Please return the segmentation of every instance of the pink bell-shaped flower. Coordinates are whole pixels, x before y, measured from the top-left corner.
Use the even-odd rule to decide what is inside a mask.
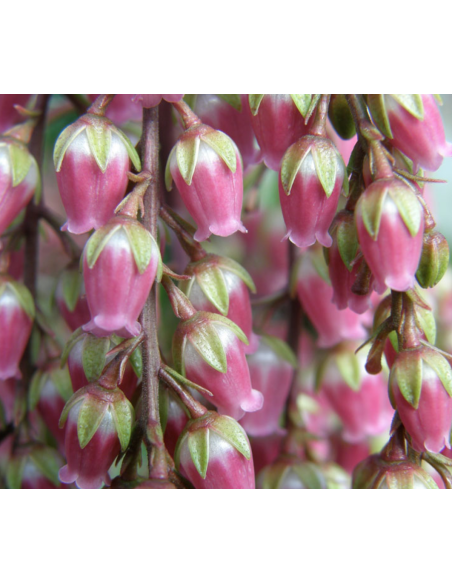
[[[241,424],[247,433],[252,436],[268,436],[282,431],[279,422],[282,413],[288,396],[297,362],[295,356],[287,345],[277,337],[261,336],[259,340],[259,346],[256,352],[248,357],[248,363],[252,385],[259,388],[264,397],[263,407],[258,411],[246,414],[241,420]]]
[[[372,114],[381,131],[389,138],[390,143],[408,157],[417,165],[429,171],[436,171],[441,165],[443,158],[452,156],[452,145],[446,142],[444,129],[441,116],[435,96],[431,94],[400,94],[396,95],[387,94],[383,95],[369,95],[369,103]]]
[[[184,283],[182,288],[196,310],[221,314],[227,317],[240,327],[245,334],[250,344],[245,349],[245,353],[252,353],[257,348],[258,340],[252,329],[252,315],[249,291],[255,292],[254,284],[246,270],[235,261],[224,257],[209,254],[200,260],[189,264],[184,272],[188,275],[192,275],[192,279]]]
[[[90,313],[85,292],[85,286],[78,265],[63,271],[59,277],[55,294],[55,298],[59,311],[69,328],[74,331],[85,324],[90,320]]]
[[[142,327],[137,321],[156,277],[160,278],[161,270],[161,260],[159,248],[150,233],[136,220],[123,216],[116,216],[91,236],[85,247],[83,259],[83,272],[87,298],[92,320],[83,326],[84,330],[99,336],[107,336],[114,333],[127,338],[138,335]]]
[[[200,418],[190,421],[181,435],[176,449],[175,458],[176,464],[197,489],[255,489],[254,469],[251,448],[246,434],[240,425],[233,419],[227,416],[220,416],[214,412],[210,412]]]
[[[299,265],[297,275],[296,289],[300,302],[319,335],[318,346],[326,348],[331,347],[343,340],[359,340],[365,338],[366,332],[363,326],[361,317],[349,309],[339,310],[336,305],[332,303],[333,291],[332,286],[323,278],[327,278],[325,264],[322,256],[318,253],[303,252]]]
[[[139,103],[145,108],[151,108],[159,105],[162,99],[168,102],[172,103],[180,101],[184,96],[184,94],[137,94],[133,96],[132,101]]]
[[[210,402],[217,406],[219,413],[228,415],[238,420],[247,412],[259,411],[263,404],[263,396],[259,391],[252,389],[250,375],[244,351],[245,345],[248,341],[240,328],[228,319],[220,315],[204,312],[197,312],[190,318],[180,323],[176,331],[173,341],[173,355],[176,369],[190,380],[211,391],[213,395],[208,398]]]
[[[25,207],[30,201],[39,184],[39,172],[37,164],[34,158],[29,152],[27,146],[21,141],[11,136],[0,136],[0,236],[10,224]]]
[[[243,194],[242,165],[240,154],[234,142],[225,134],[204,124],[196,123],[182,134],[169,156],[165,176],[166,187],[170,191],[173,179],[187,209],[195,221],[198,227],[194,237],[196,241],[204,241],[212,234],[226,237],[238,231],[246,232],[241,220],[241,214]]]
[[[398,355],[391,370],[390,383],[390,389],[401,420],[405,428],[412,438],[412,446],[420,452],[428,451],[438,453],[445,447],[451,448],[450,435],[452,423],[452,374],[450,365],[444,357],[432,349],[425,347],[419,347],[402,351]]]
[[[122,199],[126,191],[131,159],[137,171],[141,170],[141,164],[137,153],[127,136],[108,119],[99,115],[86,114],[64,130],[57,139],[54,151],[54,160],[59,191],[69,220],[63,228],[74,234],[81,234],[101,227],[113,216],[115,209]]]
[[[256,164],[260,162],[262,157],[258,147],[252,126],[250,110],[248,104],[248,95],[242,94],[219,95],[209,94],[198,94],[196,100],[195,111],[205,123],[214,128],[223,132],[232,138],[241,153],[245,169],[250,165]]]
[[[0,379],[4,380],[13,377],[20,378],[19,364],[26,347],[31,332],[35,311],[33,299],[28,289],[8,276],[2,275],[0,279]]]
[[[355,211],[355,218],[359,241],[363,255],[375,278],[377,291],[381,292],[387,287],[399,291],[405,291],[414,286],[416,273],[421,255],[423,240],[424,217],[422,209],[415,194],[407,184],[395,178],[383,178],[375,181],[366,189],[359,199]]]
[[[301,138],[287,150],[282,160],[279,176],[279,187],[280,201],[285,223],[288,230],[287,236],[297,247],[306,247],[314,244],[317,239],[325,248],[331,245],[332,239],[328,231],[335,215],[342,188],[347,186],[347,178],[343,160],[330,138],[319,136],[308,135]]]
[[[110,481],[108,471],[119,452],[126,449],[130,439],[134,414],[132,406],[120,389],[106,390],[96,384],[91,384],[74,394],[66,405],[60,421],[60,426],[66,424],[65,433],[65,451],[68,464],[59,470],[59,477],[62,483],[71,483],[75,481],[78,487],[91,489],[100,488],[103,483],[109,487]]]
[[[305,94],[250,94],[249,99],[249,107],[251,111],[251,122],[265,162],[266,166],[272,170],[279,171],[282,157],[289,147],[308,131],[304,119],[311,100],[311,95]]]

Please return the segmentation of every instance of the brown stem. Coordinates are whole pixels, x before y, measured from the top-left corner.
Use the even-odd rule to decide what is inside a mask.
[[[326,123],[328,116],[328,110],[331,94],[323,94],[320,99],[319,103],[317,106],[315,116],[311,126],[308,132],[313,135],[322,137],[326,137]]]
[[[104,116],[108,106],[115,96],[115,94],[101,94],[88,109],[86,113],[102,116]]]
[[[200,403],[172,377],[162,366],[159,372],[160,379],[169,387],[173,389],[187,408],[193,418],[201,417],[207,413],[207,409]]]
[[[164,205],[162,205],[160,209],[160,216],[165,223],[173,230],[184,250],[192,261],[197,261],[205,257],[206,253],[205,251],[199,243],[195,241],[193,237],[176,218],[174,212]]]
[[[196,314],[196,310],[190,301],[185,295],[174,283],[169,276],[164,275],[162,279],[162,285],[167,293],[174,313],[177,317],[183,320],[187,320]]]
[[[173,107],[177,110],[182,120],[184,127],[184,129],[188,129],[194,125],[202,123],[200,119],[195,114],[184,100],[178,101],[180,102],[173,103]]]

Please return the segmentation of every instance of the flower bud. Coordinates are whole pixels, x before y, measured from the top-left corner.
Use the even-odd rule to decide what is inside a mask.
[[[199,94],[196,99],[195,111],[204,122],[210,126],[225,133],[235,142],[241,154],[245,169],[250,165],[259,163],[261,159],[261,154],[256,141],[251,121],[251,115],[248,103],[248,95],[225,95]]]
[[[132,101],[139,103],[145,108],[151,108],[159,105],[162,99],[168,102],[172,103],[180,101],[184,96],[184,94],[137,94],[133,96]]]
[[[19,140],[9,136],[0,136],[0,236],[10,224],[27,205],[30,201],[39,184],[39,171],[38,166],[34,158],[29,152],[27,146]]]
[[[317,343],[319,347],[331,347],[343,340],[356,340],[363,339],[366,335],[360,316],[348,309],[340,310],[332,303],[333,289],[327,281],[326,267],[322,257],[317,253],[304,252],[298,265],[296,288],[299,299],[306,313],[319,335]]]
[[[38,444],[23,445],[15,448],[9,461],[6,473],[8,489],[53,489],[62,487],[58,477],[58,468],[63,464],[63,460],[60,454],[52,448]]]
[[[90,313],[86,297],[83,279],[78,266],[74,266],[63,271],[59,277],[55,293],[55,299],[59,310],[64,320],[70,329],[74,331],[87,323],[90,319]]]
[[[7,276],[0,276],[0,379],[7,379],[11,377],[20,378],[19,364],[26,347],[31,332],[35,311],[33,298],[26,287]]]
[[[365,259],[375,278],[377,291],[381,292],[387,287],[399,291],[405,291],[414,286],[416,272],[421,254],[424,222],[423,212],[415,194],[410,187],[400,180],[393,178],[375,180],[364,192],[359,199],[355,211],[355,218],[359,241]]]
[[[428,451],[438,453],[446,446],[450,448],[450,432],[452,424],[452,377],[451,366],[445,358],[434,350],[426,347],[420,347],[399,352],[391,371],[390,380],[390,388],[401,420],[405,428],[412,438],[412,447],[421,452]]]
[[[231,259],[209,254],[202,259],[187,266],[185,274],[193,276],[191,280],[183,284],[182,289],[197,310],[225,315],[242,329],[250,343],[245,352],[250,353],[256,349],[258,341],[252,330],[252,317],[251,306],[248,289],[255,293],[254,284],[246,270],[236,262]]]
[[[318,466],[311,462],[304,462],[293,456],[289,455],[281,455],[277,461],[262,470],[257,479],[257,488],[268,489],[323,489],[327,488],[325,477]]]
[[[238,420],[247,412],[252,412],[260,410],[263,404],[263,397],[261,393],[251,387],[250,375],[245,355],[244,348],[248,341],[240,328],[228,319],[216,314],[204,312],[197,312],[193,317],[179,324],[173,340],[173,356],[176,369],[190,380],[210,390],[214,394],[208,398],[210,402],[217,406],[219,413],[228,415]]]
[[[420,285],[424,288],[431,288],[440,282],[446,271],[449,261],[449,249],[447,241],[441,233],[434,231],[423,234],[424,238],[419,266],[416,273],[416,277]]]
[[[62,482],[69,483],[75,482],[79,488],[100,488],[104,482],[109,487],[110,481],[108,471],[120,451],[124,451],[129,443],[134,415],[133,407],[119,388],[112,390],[106,390],[95,384],[91,384],[74,394],[66,405],[61,417],[60,426],[66,424],[65,433],[65,447],[67,463],[59,472],[59,477]]]
[[[141,171],[141,164],[137,153],[127,136],[108,119],[98,115],[86,114],[63,131],[55,144],[54,159],[59,190],[68,218],[67,222],[63,228],[74,234],[81,234],[102,227],[113,215],[115,209],[125,194],[128,182],[127,172],[130,168],[130,159],[137,170]]]
[[[161,271],[161,260],[159,248],[150,233],[137,221],[128,217],[116,216],[93,234],[85,246],[83,258],[83,271],[87,298],[92,320],[82,328],[98,336],[107,336],[114,332],[120,336],[129,338],[140,334],[141,326],[137,320],[142,310],[156,276],[160,279]]]
[[[452,148],[450,144],[446,143],[444,129],[439,109],[433,94],[400,94],[394,95],[386,94],[384,95],[368,95],[368,102],[374,120],[380,129],[389,139],[392,145],[406,155],[416,164],[427,170],[434,171],[438,170],[444,157],[452,156]]]
[[[31,96],[30,94],[0,94],[0,134],[1,134],[16,124],[20,123],[24,119],[14,106],[19,105],[25,107]]]
[[[304,117],[311,101],[311,95],[305,94],[250,94],[249,99],[249,105],[251,112],[251,122],[266,165],[272,170],[279,171],[282,157],[291,144],[307,133]]]
[[[253,458],[249,441],[242,427],[231,417],[218,415],[214,412],[210,412],[200,418],[190,421],[181,435],[176,448],[175,459],[176,464],[197,489],[255,489]]]
[[[282,160],[280,173],[279,186],[280,201],[285,222],[288,230],[287,236],[298,248],[313,245],[317,239],[324,247],[330,247],[332,240],[328,231],[337,209],[339,197],[344,183],[347,179],[343,160],[332,141],[327,138],[316,136],[308,135],[301,138],[287,150]]]
[[[169,156],[165,174],[166,188],[171,191],[173,178],[187,209],[199,227],[194,235],[195,241],[204,241],[212,234],[224,237],[231,235],[238,230],[244,233],[245,229],[240,219],[243,195],[242,164],[239,151],[233,141],[223,133],[203,124],[196,124],[182,134]]]
[[[264,403],[262,408],[256,412],[246,414],[240,423],[248,434],[254,436],[267,436],[281,431],[279,423],[290,389],[297,362],[295,356],[287,345],[278,338],[265,335],[259,338],[259,346],[256,352],[248,357],[248,363],[252,385],[259,388],[264,397]]]

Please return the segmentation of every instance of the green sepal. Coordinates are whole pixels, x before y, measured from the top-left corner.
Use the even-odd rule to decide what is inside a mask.
[[[214,369],[222,373],[226,373],[227,369],[227,361],[225,352],[219,336],[214,326],[209,323],[203,323],[202,326],[199,326],[189,333],[188,337],[190,342],[202,358]]]
[[[388,188],[385,186],[382,188],[370,190],[370,195],[368,190],[366,195],[360,198],[357,206],[361,211],[364,225],[367,231],[373,240],[377,240],[381,221],[381,217],[385,200],[388,193]]]
[[[443,105],[443,101],[440,94],[432,94],[436,101],[439,106],[441,106]]]
[[[112,139],[110,126],[107,124],[89,124],[86,128],[86,132],[90,149],[101,172],[105,174],[108,164]]]
[[[448,361],[440,354],[432,350],[425,349],[422,353],[422,358],[435,372],[437,374],[447,393],[452,397],[452,374],[451,367]]]
[[[267,467],[262,471],[263,475],[262,488],[265,489],[278,489],[289,472],[292,467],[282,461],[275,461],[271,466]]]
[[[367,94],[367,103],[373,119],[378,128],[387,138],[392,139],[393,137],[387,112],[384,94]]]
[[[141,347],[137,347],[133,352],[129,358],[129,362],[133,369],[138,379],[140,379],[142,375],[142,367],[143,369],[142,360],[142,354]]]
[[[44,385],[47,378],[47,374],[42,371],[38,369],[33,376],[30,383],[28,394],[28,409],[30,412],[34,410],[39,402],[41,391]]]
[[[55,144],[53,158],[56,172],[59,172],[65,155],[68,148],[78,135],[86,129],[87,125],[79,120],[78,121],[64,129],[59,136]]]
[[[421,94],[391,94],[391,95],[399,105],[400,105],[414,117],[421,121],[424,119],[424,110],[422,98]]]
[[[414,473],[410,470],[403,471],[399,470],[398,472],[386,472],[384,479],[387,484],[389,489],[414,489]]]
[[[11,457],[8,463],[6,473],[6,482],[9,489],[20,489],[22,482],[23,474],[26,462],[26,456],[15,456]]]
[[[91,440],[98,429],[106,413],[108,406],[107,402],[94,398],[87,396],[79,411],[77,422],[77,433],[79,442],[81,449],[85,448]]]
[[[75,269],[63,271],[62,278],[62,288],[63,298],[67,308],[71,312],[73,312],[78,302],[83,282],[83,277],[80,271]]]
[[[83,341],[82,352],[82,366],[86,377],[89,383],[95,381],[100,377],[105,366],[106,356],[110,346],[110,339],[107,337],[96,337],[93,335],[87,335]]]
[[[220,313],[226,316],[229,309],[229,295],[225,280],[221,269],[215,266],[210,266],[204,270],[200,270],[196,272],[196,280],[200,287],[206,297]]]
[[[302,116],[305,118],[309,109],[311,103],[312,95],[310,94],[290,94],[291,98]]]
[[[304,462],[300,464],[296,464],[292,466],[292,470],[296,473],[302,482],[306,489],[319,489],[326,488],[325,480],[320,470],[314,463],[308,462]]]
[[[209,315],[208,317],[210,322],[215,321],[213,322],[218,322],[232,330],[237,337],[246,345],[249,345],[249,341],[242,329],[231,320],[221,315],[214,313],[203,313]]]
[[[336,235],[338,250],[344,264],[350,272],[353,268],[352,263],[355,260],[359,245],[356,229],[354,222],[352,221],[341,221],[338,225]]]
[[[11,164],[12,178],[12,186],[15,187],[23,181],[27,175],[34,160],[27,147],[17,142],[9,143],[9,155]]]
[[[263,98],[264,98],[265,94],[249,94],[249,103],[252,115],[255,116],[257,115],[259,108]]]
[[[144,273],[150,263],[153,251],[153,245],[157,248],[154,240],[150,232],[137,222],[131,222],[123,226],[128,238],[135,261],[137,267],[140,274]]]
[[[332,143],[326,140],[319,140],[313,145],[312,152],[317,175],[328,199],[330,197],[334,189],[338,168],[337,158],[338,154]]]
[[[434,316],[431,310],[427,310],[420,307],[416,307],[415,316],[417,323],[419,327],[424,333],[428,342],[433,345],[435,344],[436,340],[436,321]]]
[[[66,367],[62,369],[53,368],[50,373],[50,377],[58,392],[61,397],[65,402],[69,400],[73,394],[72,384],[68,368]]]
[[[281,164],[281,182],[285,192],[289,196],[296,177],[304,160],[311,150],[311,145],[307,148],[303,148],[300,154],[300,148],[297,144],[293,144],[286,152],[283,157]]]
[[[210,425],[210,429],[226,440],[239,452],[248,460],[251,458],[251,450],[247,436],[244,430],[238,422],[228,416],[216,416]]]
[[[287,362],[295,369],[297,369],[298,365],[296,356],[288,344],[281,340],[280,338],[265,334],[261,336],[261,340],[281,359]]]
[[[179,470],[180,466],[180,456],[182,447],[185,441],[187,440],[188,436],[188,429],[187,425],[186,425],[179,436],[178,441],[177,441],[174,453],[174,461],[176,469]]]
[[[168,192],[172,190],[172,177],[170,167],[171,160],[173,156],[175,153],[177,147],[177,143],[171,150],[165,167],[165,171],[164,175],[165,185],[166,189]]]
[[[61,414],[59,422],[59,428],[63,428],[67,419],[69,413],[73,406],[77,404],[79,401],[83,400],[88,392],[89,388],[86,387],[79,390],[75,393],[72,396],[65,405]]]
[[[205,427],[188,434],[188,446],[192,461],[195,467],[202,478],[205,479],[207,471],[209,459],[209,428]]]
[[[191,185],[194,172],[197,164],[200,142],[200,137],[193,137],[185,140],[181,139],[178,142],[176,146],[176,157],[178,168],[183,178],[187,185]]]
[[[420,229],[423,215],[423,212],[420,204],[414,192],[408,187],[404,183],[400,182],[400,186],[396,188],[392,187],[390,188],[389,193],[397,208],[401,217],[412,237],[416,236]]]
[[[336,94],[331,97],[328,114],[330,120],[337,134],[344,140],[350,140],[356,133],[356,129],[351,111],[344,94]]]
[[[305,118],[305,123],[306,125],[309,121],[319,102],[321,97],[321,94],[312,94],[312,96],[310,104],[307,112]]]
[[[86,245],[85,250],[86,257],[89,269],[92,269],[105,246],[115,233],[120,230],[123,226],[118,224],[112,226],[107,224],[95,231],[89,239]]]
[[[354,391],[359,391],[361,384],[361,370],[359,358],[355,353],[347,351],[339,353],[335,356],[335,361],[341,376],[350,389]]]
[[[240,112],[242,109],[240,94],[217,94],[221,99],[230,105],[235,109]]]
[[[252,293],[256,293],[256,288],[254,283],[250,275],[246,269],[237,262],[228,257],[220,256],[216,256],[218,266],[238,276],[246,285]]]
[[[111,131],[115,133],[119,137],[123,143],[126,149],[130,159],[133,165],[138,172],[142,171],[141,170],[141,161],[139,156],[135,148],[126,134],[121,130],[115,126],[111,126]]]
[[[193,389],[204,395],[210,396],[214,395],[209,390],[193,382],[170,367],[166,365],[165,369],[176,381]]]
[[[215,151],[228,167],[232,173],[235,173],[237,169],[237,159],[233,141],[224,133],[220,131],[211,131],[201,135],[200,139]]]
[[[403,352],[399,354],[397,362],[391,371],[391,377],[395,376],[395,380],[405,400],[417,410],[422,388],[422,372],[423,374],[422,360],[418,353]]]
[[[85,334],[81,326],[74,331],[69,339],[66,343],[61,356],[61,368],[66,364],[69,354],[73,347],[78,341],[80,337],[81,337]]]
[[[30,319],[33,320],[35,317],[35,306],[33,298],[31,294],[26,286],[14,280],[7,281],[6,287],[9,287],[15,295],[18,301],[22,308]]]
[[[111,405],[112,418],[117,432],[121,447],[121,451],[124,452],[129,444],[135,415],[134,408],[127,398],[123,394],[122,399],[115,400]],[[122,391],[118,389],[117,391]]]
[[[35,448],[31,451],[29,456],[31,460],[42,474],[57,487],[59,487],[60,483],[58,475],[60,469],[64,463],[62,458],[56,450],[52,448],[44,446]]]
[[[185,376],[185,371],[184,354],[186,345],[188,338],[183,326],[179,325],[176,330],[173,336],[172,347],[172,352],[174,367],[179,373]]]

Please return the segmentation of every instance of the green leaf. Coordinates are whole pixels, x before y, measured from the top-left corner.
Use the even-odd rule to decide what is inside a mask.
[[[375,240],[378,238],[379,229],[380,225],[382,212],[387,193],[389,188],[380,186],[380,188],[375,188],[370,191],[368,190],[365,196],[361,196],[357,205],[357,212],[361,211],[364,224],[366,229],[371,237]]]
[[[373,120],[379,129],[384,135],[390,139],[394,138],[393,137],[387,112],[384,94],[367,94],[367,101]]]
[[[110,126],[105,124],[91,124],[86,127],[86,132],[91,152],[95,158],[96,162],[102,173],[105,173],[108,164],[112,139]]]
[[[141,162],[137,152],[127,135],[118,128],[112,125],[111,129],[122,141],[126,149],[130,159],[133,165],[138,172],[142,171],[141,170]]]
[[[209,323],[206,323],[194,329],[188,336],[189,340],[200,355],[212,368],[222,373],[226,373],[227,369],[227,361],[225,352],[219,336],[214,326]]]
[[[83,341],[82,354],[82,366],[88,382],[92,382],[96,380],[100,377],[105,366],[106,356],[110,346],[110,339],[107,337],[96,337],[93,335],[87,335]]]
[[[14,187],[20,184],[24,180],[28,173],[32,163],[33,159],[32,155],[29,152],[27,147],[12,142],[9,146],[9,154],[11,163],[12,177],[12,186]]]
[[[76,269],[64,271],[62,275],[62,292],[64,301],[69,311],[73,312],[78,302],[83,282],[83,277],[80,271]]]
[[[153,248],[153,239],[149,231],[137,222],[125,225],[124,229],[127,235],[138,270],[140,274],[143,274],[149,265],[152,256]]]
[[[58,475],[60,468],[63,466],[64,462],[62,458],[55,449],[48,447],[38,447],[33,449],[29,456],[31,460],[42,474],[57,487],[59,487],[60,483]]]
[[[244,430],[238,422],[228,416],[216,416],[211,425],[211,429],[226,440],[239,452],[248,460],[251,458],[251,450],[248,438]]]
[[[328,140],[318,140],[312,148],[312,153],[317,174],[327,197],[330,197],[334,189],[338,170],[338,154],[332,143]]]
[[[424,118],[424,110],[422,98],[421,94],[391,94],[392,97],[407,111],[413,116],[417,119],[422,121]]]
[[[47,374],[38,369],[33,376],[29,387],[28,398],[28,407],[29,411],[33,411],[36,407],[39,401],[41,392],[44,385],[48,377]]]
[[[9,281],[6,286],[10,288],[17,298],[19,303],[30,319],[33,320],[35,317],[35,306],[33,298],[27,287],[20,283],[16,281]]]
[[[200,137],[196,137],[183,140],[180,138],[176,146],[176,159],[179,170],[183,178],[187,185],[191,184],[198,158],[200,142]]]
[[[353,268],[352,263],[356,257],[359,245],[354,221],[341,221],[338,226],[337,233],[337,243],[340,256],[345,265],[350,272]]]
[[[212,266],[208,266],[207,269],[196,272],[196,279],[201,289],[208,300],[225,316],[227,315],[229,307],[229,296],[226,284],[222,271],[218,267]]]
[[[404,222],[412,237],[416,236],[421,226],[423,212],[420,204],[414,192],[410,188],[400,181],[400,187],[396,188],[391,187],[389,191],[390,196],[396,205],[399,212]]]
[[[108,225],[102,227],[93,233],[93,234],[89,239],[86,245],[85,250],[88,267],[92,269],[105,246],[115,233],[123,227],[117,224],[112,227]]]
[[[218,314],[213,313],[209,313],[209,322],[217,322],[231,329],[234,333],[241,341],[247,345],[249,344],[249,341],[244,333],[241,328],[228,318]]]
[[[433,350],[429,350],[425,349],[422,353],[422,358],[435,372],[437,374],[447,393],[452,397],[452,374],[451,367],[448,361],[441,355]]]
[[[335,355],[335,360],[340,373],[346,384],[354,391],[359,391],[361,383],[361,369],[359,360],[356,354],[352,352],[343,352]]]
[[[202,135],[201,140],[213,149],[233,173],[235,173],[237,169],[237,156],[233,141],[224,133],[220,131],[213,131]]]
[[[393,367],[393,371],[395,371],[395,379],[404,398],[409,403],[416,409],[418,408],[422,387],[422,372],[423,374],[422,360],[418,355],[405,352],[400,353],[395,367]],[[391,370],[391,378],[393,374]]]
[[[126,450],[130,440],[135,413],[132,404],[125,397],[116,401],[111,405],[112,416],[121,446],[122,453]]]
[[[303,118],[305,118],[307,114],[311,102],[312,96],[311,94],[290,94],[292,99]]]
[[[284,190],[287,195],[290,195],[293,184],[304,160],[311,150],[311,148],[300,148],[297,144],[293,144],[286,152],[283,157],[281,164],[281,180]]]
[[[82,121],[81,123],[78,121],[66,128],[62,131],[57,140],[55,144],[54,153],[53,158],[56,172],[59,172],[66,152],[69,147],[78,135],[86,129],[86,124]]]
[[[53,369],[50,374],[51,379],[57,390],[62,399],[66,402],[72,397],[73,393],[72,385],[70,376],[69,371],[67,367],[61,369]]]
[[[261,102],[265,95],[266,94],[249,94],[249,103],[252,115],[255,116],[257,115]]]
[[[26,461],[26,456],[15,456],[10,458],[8,464],[6,474],[6,482],[9,489],[20,489],[21,487],[23,475],[24,470]]]
[[[229,258],[221,256],[216,256],[217,260],[218,266],[237,275],[246,285],[252,293],[256,293],[256,288],[254,283],[250,275],[246,269],[242,267],[239,263]]]
[[[175,152],[177,145],[177,143],[172,149],[169,155],[166,166],[165,167],[165,177],[164,175],[166,189],[168,192],[171,191],[172,187],[172,177],[170,167],[171,160]]]
[[[203,428],[188,434],[188,447],[194,465],[201,477],[205,480],[207,471],[209,459],[209,428]]]
[[[79,443],[82,449],[86,447],[98,429],[102,421],[107,410],[108,403],[95,397],[87,397],[84,401],[79,411],[77,423],[77,431]]]
[[[216,94],[227,103],[240,112],[242,109],[240,94]]]
[[[287,361],[294,369],[297,369],[298,365],[296,356],[288,344],[281,340],[280,338],[264,334],[260,336],[262,340],[280,359]]]

